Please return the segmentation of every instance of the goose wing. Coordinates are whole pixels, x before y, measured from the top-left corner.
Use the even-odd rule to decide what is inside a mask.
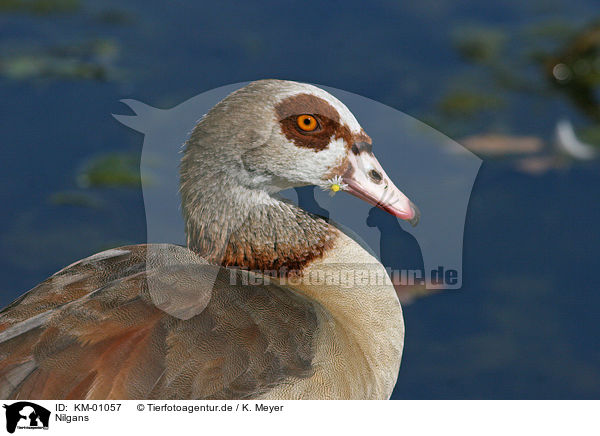
[[[282,383],[310,376],[312,372],[313,344],[318,324],[314,304],[276,284],[248,285],[246,272],[209,265],[186,248],[173,245],[157,245],[125,246],[103,252],[65,268],[37,286],[0,312],[0,398],[59,399],[226,399],[253,398]]]

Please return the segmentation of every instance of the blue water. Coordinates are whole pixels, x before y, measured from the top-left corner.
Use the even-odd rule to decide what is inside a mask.
[[[230,83],[272,77],[304,81],[335,87],[372,98],[424,120],[437,111],[440,98],[461,76],[472,74],[487,90],[486,70],[466,63],[452,46],[452,31],[467,25],[489,26],[514,36],[508,42],[508,53],[516,53],[524,28],[550,20],[562,20],[577,28],[599,15],[596,1],[508,2],[424,1],[415,6],[392,1],[359,2],[355,1],[311,2],[170,2],[130,1],[84,1],[79,11],[49,16],[0,12],[0,55],[34,51],[45,54],[53,47],[100,39],[112,41],[119,53],[105,63],[115,72],[107,81],[40,77],[17,79],[0,75],[0,202],[0,305],[4,305],[68,263],[111,245],[143,242],[146,234],[141,191],[133,188],[86,190],[101,202],[98,208],[54,205],[49,199],[55,192],[77,189],[76,174],[89,158],[108,151],[140,152],[143,137],[119,124],[109,114],[127,112],[118,100],[132,97],[159,107],[170,107],[198,93]],[[395,398],[600,398],[600,354],[597,309],[600,305],[598,267],[600,164],[575,164],[538,175],[520,173],[506,160],[485,160],[475,184],[465,227],[463,288],[420,299],[405,307],[406,345]],[[581,125],[590,122],[559,92],[532,93],[496,87],[506,101],[492,113],[463,120],[460,133],[444,132],[453,136],[485,132],[491,128],[513,134],[527,134],[549,139],[557,119],[567,117]],[[110,24],[98,18],[102,10],[119,9],[128,20]],[[531,66],[515,73],[543,83],[542,72]]]

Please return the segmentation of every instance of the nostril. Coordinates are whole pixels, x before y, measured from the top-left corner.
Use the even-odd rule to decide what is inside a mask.
[[[382,179],[382,177],[381,173],[375,170],[371,170],[368,174],[371,179],[376,183],[381,183]]]

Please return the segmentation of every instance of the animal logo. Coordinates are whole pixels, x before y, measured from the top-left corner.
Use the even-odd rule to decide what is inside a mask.
[[[329,218],[373,254],[388,269],[404,268],[406,255],[398,252],[399,241],[409,241],[401,247],[415,258],[409,262],[412,270],[419,272],[420,285],[427,289],[460,289],[462,285],[462,244],[466,215],[472,187],[481,164],[481,159],[451,139],[427,125],[395,109],[364,97],[333,88],[323,87],[346,104],[372,138],[380,160],[385,162],[388,174],[418,206],[421,212],[421,220],[418,226],[412,227],[392,217],[380,219],[377,212],[370,213],[370,205],[357,202],[352,196],[336,195],[334,199],[327,193],[312,186],[283,191],[279,194],[290,201],[298,203],[306,210]],[[198,95],[170,109],[158,109],[134,100],[122,100],[135,115],[112,115],[121,123],[145,135],[141,161],[142,186],[146,211],[148,243],[172,243],[185,245],[186,241],[179,203],[179,172],[182,147],[196,122],[218,102],[231,92],[242,87],[245,82],[218,88]]]
[[[2,405],[5,409],[6,423],[6,429],[10,434],[14,433],[17,428],[22,429],[46,429],[49,427],[49,423],[51,412],[45,408],[32,402],[21,401],[8,405]]]

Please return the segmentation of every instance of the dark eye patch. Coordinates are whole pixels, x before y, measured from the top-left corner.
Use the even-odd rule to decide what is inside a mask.
[[[310,148],[316,151],[320,151],[326,148],[329,143],[332,136],[335,135],[339,128],[339,115],[336,109],[323,99],[310,94],[299,94],[288,97],[275,106],[276,115],[281,126],[283,134],[298,147]],[[297,124],[298,115],[309,114],[314,116],[317,120],[319,124],[318,128],[313,131],[304,131],[299,128]]]
[[[340,115],[334,107],[323,99],[314,95],[304,93],[294,95],[284,99],[275,106],[275,113],[276,119],[280,124],[283,134],[298,147],[309,148],[316,152],[326,149],[332,137],[336,139],[343,138],[348,149],[355,143],[364,142],[370,147],[371,139],[363,132],[352,134],[347,126],[340,123]],[[303,114],[310,114],[316,117],[320,125],[318,129],[312,132],[300,131],[297,125],[297,117]]]
[[[280,121],[281,128],[285,136],[296,145],[300,147],[311,148],[317,151],[321,151],[327,147],[332,137],[336,132],[339,126],[337,122],[323,115],[317,114],[312,115],[317,119],[318,127],[312,131],[305,131],[299,128],[297,120],[298,115],[292,115]]]

